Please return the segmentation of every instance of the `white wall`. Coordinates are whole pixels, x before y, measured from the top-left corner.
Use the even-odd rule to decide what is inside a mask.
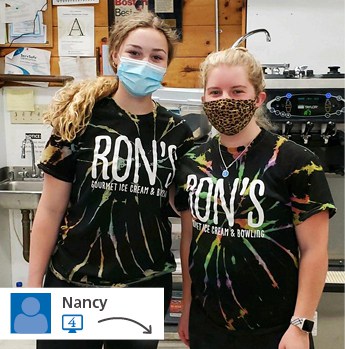
[[[11,268],[12,268],[11,261],[12,259],[11,254],[11,250],[9,222],[9,210],[0,209],[0,264],[0,287],[7,287],[11,286],[11,273],[12,275]]]
[[[39,140],[34,139],[36,160],[38,160],[52,129],[48,125],[40,124],[11,124],[10,114],[7,110],[6,99],[6,90],[9,88],[5,87],[3,89],[3,108],[4,130],[6,142],[6,162],[7,166],[31,166],[31,149],[29,144],[26,145],[26,156],[23,160],[21,157],[21,145],[26,132],[41,133],[41,139]],[[24,85],[19,87],[10,87],[12,90],[13,88],[20,89],[29,89],[34,90],[34,94],[35,104],[40,105],[48,105],[58,88],[42,88],[30,86],[30,87]],[[2,135],[0,132],[0,139]]]
[[[41,140],[34,140],[35,146],[36,164],[38,161],[42,150],[50,134],[50,127],[43,124],[11,124],[10,111],[7,111],[6,98],[6,93],[7,87],[1,88],[0,109],[0,167],[7,166],[16,166],[31,167],[31,149],[29,144],[27,144],[26,151],[26,159],[21,159],[21,145],[26,132],[41,133]],[[22,255],[22,238],[21,215],[20,210],[0,210],[0,265],[2,266],[0,270],[0,287],[6,287],[15,286],[16,281],[22,281],[24,286],[27,280],[28,264],[24,259]],[[28,88],[34,90],[34,94],[35,104],[44,105],[48,105],[58,88],[43,88],[24,85],[11,88],[22,89]]]
[[[345,28],[344,0],[333,0],[329,1],[319,0],[291,0],[287,1],[265,0],[247,0],[247,25],[246,32],[256,29],[263,28],[268,30],[271,36],[271,42],[266,42],[265,33],[258,33],[251,36],[247,39],[247,48],[259,59],[262,64],[275,64],[290,63],[290,69],[294,69],[296,66],[307,65],[309,69],[313,69],[314,73],[321,74],[328,72],[328,66],[341,66],[340,72],[345,73],[345,42],[344,38]]]
[[[4,131],[5,125],[3,113],[3,100],[2,96],[3,92],[3,89],[1,89],[0,92],[0,150],[1,148],[0,155],[0,167],[2,167],[6,166],[6,153],[5,136]]]

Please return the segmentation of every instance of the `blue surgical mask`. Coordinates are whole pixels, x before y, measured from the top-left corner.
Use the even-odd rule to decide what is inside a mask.
[[[166,72],[166,68],[161,67],[153,64],[146,61],[133,59],[125,57],[120,57],[120,62],[117,71],[117,75],[120,81],[125,87],[130,94],[140,97],[149,95],[161,87],[161,82]]]

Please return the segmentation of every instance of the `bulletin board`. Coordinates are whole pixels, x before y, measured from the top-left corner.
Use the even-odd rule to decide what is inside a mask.
[[[27,47],[44,48],[48,48],[53,47],[53,18],[52,1],[48,0],[47,0],[46,5],[46,10],[42,11],[43,17],[43,22],[46,26],[46,42],[44,43],[18,43],[14,40],[11,42],[4,44],[0,44],[0,47]],[[7,26],[8,28],[8,23]]]
[[[165,20],[166,23],[175,29],[180,39],[182,39],[182,13],[183,1],[179,0],[112,0],[108,0],[108,17],[109,29],[117,20],[136,12],[143,11],[149,11],[153,12],[161,18]]]

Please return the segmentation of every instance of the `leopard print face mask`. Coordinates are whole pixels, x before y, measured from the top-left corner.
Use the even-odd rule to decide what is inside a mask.
[[[243,130],[249,123],[253,116],[257,108],[255,105],[255,100],[247,99],[249,100],[238,100],[227,98],[223,99],[215,100],[203,103],[203,108],[207,117],[212,126],[218,131],[223,134],[231,136],[236,134]]]

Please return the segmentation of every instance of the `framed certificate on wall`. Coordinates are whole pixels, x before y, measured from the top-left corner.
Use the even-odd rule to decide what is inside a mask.
[[[180,39],[182,39],[182,0],[108,0],[108,22],[109,28],[120,19],[133,13],[142,11],[146,12],[150,11],[153,12],[166,21],[171,27],[175,29]]]

